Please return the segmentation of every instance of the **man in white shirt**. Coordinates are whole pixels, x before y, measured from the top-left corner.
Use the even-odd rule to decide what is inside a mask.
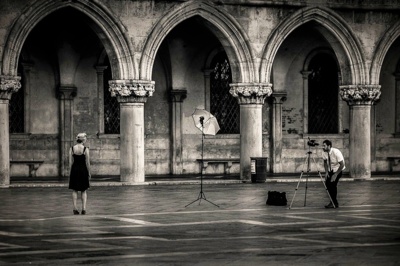
[[[326,178],[325,183],[330,196],[333,202],[333,205],[331,201],[325,208],[334,208],[334,207],[338,208],[339,206],[337,199],[337,185],[339,180],[342,176],[342,172],[345,168],[344,158],[341,152],[337,149],[332,147],[332,142],[329,140],[324,140],[322,147],[324,151],[322,157],[324,161],[324,165]]]

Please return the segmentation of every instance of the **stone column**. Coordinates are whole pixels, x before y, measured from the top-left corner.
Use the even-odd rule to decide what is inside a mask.
[[[211,84],[210,76],[213,71],[213,69],[207,69],[203,70],[204,74],[205,86],[205,93],[204,97],[205,101],[205,110],[210,110],[210,106],[211,100],[210,98],[211,94],[210,89],[211,87],[210,82]]]
[[[147,100],[147,98],[153,95],[154,89],[154,81],[134,80],[110,80],[109,82],[111,94],[113,97],[117,97],[120,104],[120,134],[121,138],[120,149],[120,157],[121,163],[120,170],[121,182],[134,183],[144,182],[145,178],[144,127],[144,104]]]
[[[251,164],[250,157],[262,157],[262,105],[264,104],[265,98],[271,95],[272,91],[272,84],[266,83],[239,83],[235,84],[230,84],[230,93],[237,98],[240,105],[240,178],[245,181],[251,181]]]
[[[95,66],[95,67],[97,75],[97,79],[98,97],[98,123],[99,127],[98,129],[98,133],[104,133],[104,72],[107,68],[107,66],[99,66]]]
[[[58,89],[58,97],[60,101],[60,164],[60,177],[68,177],[70,173],[69,172],[70,165],[69,158],[70,147],[74,144],[75,137],[73,131],[73,100],[77,94],[77,88],[73,85],[60,85]]]
[[[271,160],[272,164],[272,169],[273,173],[282,173],[282,166],[281,162],[282,150],[282,105],[285,100],[286,102],[287,92],[274,92],[272,95],[273,103],[272,126],[272,142],[271,144],[272,150],[271,154],[272,156]]]
[[[11,97],[12,93],[16,92],[21,88],[20,77],[16,76],[0,76],[0,187],[9,187],[10,181],[10,153],[9,146],[10,148],[9,137],[9,101]]]
[[[347,102],[350,108],[350,143],[349,152],[350,162],[345,165],[349,169],[351,178],[363,179],[371,177],[371,108],[372,104],[379,99],[381,93],[380,89],[380,85],[346,85],[344,86],[340,86],[340,94],[343,100]]]
[[[171,166],[172,174],[179,175],[183,173],[182,150],[182,104],[187,95],[187,90],[171,90],[170,94],[172,103],[172,151]]]
[[[31,131],[31,121],[30,117],[31,109],[31,96],[30,98],[31,92],[31,72],[33,68],[34,64],[31,62],[23,62],[22,65],[25,77],[23,87],[24,85],[24,132],[26,133],[30,133]]]
[[[400,72],[396,72],[394,75],[395,75],[395,81],[396,79],[395,88],[395,137],[396,137],[400,138]]]
[[[303,134],[309,133],[308,132],[308,107],[309,89],[309,83],[308,78],[311,73],[311,71],[303,71],[301,72],[303,79]]]

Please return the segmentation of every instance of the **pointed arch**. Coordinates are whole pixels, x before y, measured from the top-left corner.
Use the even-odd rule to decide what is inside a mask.
[[[3,55],[3,62],[1,71],[3,75],[15,75],[17,71],[17,63],[24,43],[27,37],[34,27],[45,17],[53,12],[66,7],[72,7],[85,14],[90,19],[90,25],[104,45],[109,55],[113,70],[114,79],[135,79],[135,70],[132,58],[131,48],[129,46],[126,31],[121,24],[117,21],[109,10],[104,6],[96,1],[87,1],[79,0],[73,1],[51,0],[40,0],[25,9],[14,23],[7,38]]]
[[[233,73],[236,82],[254,82],[255,77],[254,72],[253,56],[250,47],[250,43],[246,34],[234,18],[226,12],[215,7],[212,3],[205,1],[192,0],[184,3],[174,8],[157,23],[150,34],[145,44],[140,62],[140,79],[147,80],[151,80],[152,70],[156,54],[162,42],[171,30],[180,23],[185,20],[194,16],[199,16],[206,21],[205,25],[218,37],[224,48],[230,60]]]
[[[321,7],[302,8],[280,23],[271,35],[264,48],[260,70],[260,76],[261,82],[268,82],[271,78],[271,71],[275,56],[279,48],[288,35],[297,28],[302,25],[309,22],[314,22],[318,25],[317,30],[325,37],[332,47],[338,59],[342,75],[342,83],[347,84],[365,84],[368,80],[368,73],[365,66],[365,61],[359,41],[345,21],[337,14],[331,10]]]
[[[371,70],[371,84],[379,84],[379,79],[382,65],[386,55],[388,51],[393,44],[400,36],[400,21],[397,21],[396,23],[391,26],[380,40],[380,41],[377,47],[372,61]]]

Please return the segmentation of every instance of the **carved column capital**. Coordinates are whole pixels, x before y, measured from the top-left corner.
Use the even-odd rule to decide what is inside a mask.
[[[9,100],[11,97],[12,93],[18,92],[18,91],[21,87],[21,82],[20,84],[21,77],[17,76],[11,76],[1,75],[0,78],[0,99]]]
[[[381,94],[380,85],[342,85],[344,86],[340,86],[340,94],[342,99],[347,102],[349,106],[358,105],[371,105],[375,103],[379,98]]]
[[[57,94],[58,99],[63,100],[73,100],[74,96],[75,98],[77,94],[77,88],[73,85],[60,85],[58,89]]]
[[[265,98],[272,94],[272,84],[268,83],[234,83],[230,85],[231,89],[230,90],[231,95],[237,98],[239,104],[264,104]]]
[[[95,68],[97,73],[99,74],[103,74],[104,72],[108,67],[109,66],[101,65],[97,65],[93,68]]]
[[[178,90],[171,90],[170,93],[170,97],[172,102],[183,102],[183,101],[187,96],[187,90],[185,89],[182,89]]]
[[[276,104],[281,104],[287,100],[287,92],[273,92],[271,96],[272,100],[273,98],[273,103]]]
[[[153,81],[141,80],[110,80],[109,83],[110,87],[109,88],[110,93],[111,91],[111,96],[116,97],[116,96],[127,97],[131,96],[142,97],[148,97],[152,96],[155,90],[155,82]]]
[[[313,72],[311,71],[301,71],[301,72],[303,79],[308,79],[309,75]]]

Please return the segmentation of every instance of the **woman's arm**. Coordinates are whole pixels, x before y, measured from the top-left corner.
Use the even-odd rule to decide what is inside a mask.
[[[89,148],[86,148],[85,151],[85,158],[86,166],[88,170],[89,175],[89,179],[91,178],[90,163],[90,155]]]

